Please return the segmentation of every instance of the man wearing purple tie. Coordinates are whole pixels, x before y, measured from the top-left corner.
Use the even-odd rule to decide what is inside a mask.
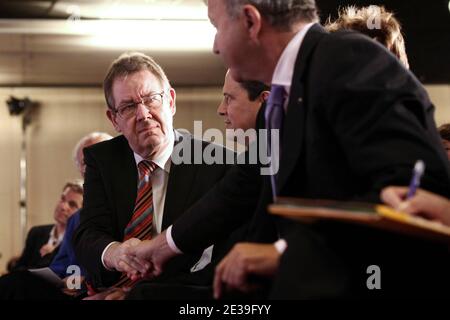
[[[263,185],[246,241],[235,246],[216,268],[214,287],[216,299],[231,289],[248,293],[267,281],[273,286],[270,297],[295,299],[316,298],[420,296],[431,292],[437,295],[447,292],[449,263],[441,257],[448,257],[447,248],[414,238],[348,225],[332,223],[303,224],[280,218],[276,219],[267,213],[267,206],[279,197],[292,197],[349,201],[379,202],[380,191],[386,185],[408,185],[411,170],[416,160],[422,159],[428,168],[422,179],[422,188],[450,197],[450,169],[439,141],[433,117],[434,108],[426,92],[415,76],[381,45],[355,32],[341,31],[330,34],[318,24],[317,8],[314,0],[208,0],[208,16],[217,30],[213,49],[230,69],[231,76],[238,81],[256,80],[272,85],[272,93],[283,87],[285,100],[269,96],[266,118],[258,128],[280,129],[279,171],[276,176],[263,177]],[[193,210],[175,221],[168,233],[143,246],[138,246],[130,253],[151,263],[155,274],[161,271],[165,262],[176,254],[191,252],[206,242],[222,235],[224,226],[247,214],[233,206],[233,210],[215,211],[215,215]],[[368,290],[366,269],[373,264],[381,266],[383,283],[382,290]],[[275,219],[276,235],[265,233],[269,221]],[[228,189],[245,190],[245,183],[229,182]],[[196,224],[196,220],[209,226],[207,230]]]

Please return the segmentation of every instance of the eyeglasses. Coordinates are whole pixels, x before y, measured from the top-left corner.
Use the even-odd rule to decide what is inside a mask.
[[[148,110],[155,109],[161,107],[163,101],[164,91],[163,91],[159,93],[154,93],[144,97],[141,97],[141,101],[137,102],[128,103],[118,107],[114,112],[124,119],[132,118],[136,113],[139,104],[143,104]]]

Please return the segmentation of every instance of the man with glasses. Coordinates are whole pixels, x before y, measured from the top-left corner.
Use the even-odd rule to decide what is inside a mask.
[[[187,150],[199,145],[203,151],[206,147],[214,153],[222,155],[224,161],[227,152],[221,147],[209,144],[173,129],[173,117],[176,111],[176,94],[161,67],[151,58],[140,53],[122,54],[112,65],[104,81],[104,92],[108,107],[106,114],[116,130],[123,135],[84,150],[86,167],[85,180],[85,204],[81,212],[80,226],[74,237],[75,250],[80,262],[87,270],[92,279],[93,286],[97,288],[114,285],[121,287],[131,287],[135,284],[127,280],[126,273],[135,269],[144,272],[149,267],[146,262],[138,259],[128,259],[125,255],[127,248],[158,234],[172,224],[176,218],[204,195],[226,172],[227,166],[216,163],[209,165],[204,162],[192,161],[181,163],[173,161],[175,156],[181,156],[176,150]],[[191,255],[182,257],[169,263],[163,277],[186,276],[194,285],[211,283],[212,275],[205,267],[215,257],[217,245],[214,250],[210,247]],[[178,149],[178,144],[185,144],[186,147]]]

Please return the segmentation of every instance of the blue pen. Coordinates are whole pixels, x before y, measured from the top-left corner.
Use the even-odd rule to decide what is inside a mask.
[[[420,185],[420,181],[425,169],[425,165],[423,161],[422,160],[418,160],[415,164],[413,171],[413,173],[409,187],[407,198],[408,199],[412,198],[415,194]]]

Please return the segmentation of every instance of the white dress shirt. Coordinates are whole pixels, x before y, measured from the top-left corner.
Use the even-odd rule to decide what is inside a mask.
[[[151,161],[156,164],[156,167],[150,176],[152,185],[153,199],[153,207],[154,209],[152,225],[152,237],[154,237],[161,233],[162,224],[165,201],[171,165],[172,164],[171,157],[174,147],[174,141],[179,139],[179,133],[175,131],[170,140],[168,147]],[[199,271],[211,262],[213,246],[206,249],[198,262],[192,267],[191,272]],[[144,160],[139,154],[133,153],[137,168],[139,163]],[[104,262],[104,254],[110,246],[117,242],[111,242],[103,251],[101,258],[104,267],[108,269]],[[137,186],[140,181],[136,181]]]

